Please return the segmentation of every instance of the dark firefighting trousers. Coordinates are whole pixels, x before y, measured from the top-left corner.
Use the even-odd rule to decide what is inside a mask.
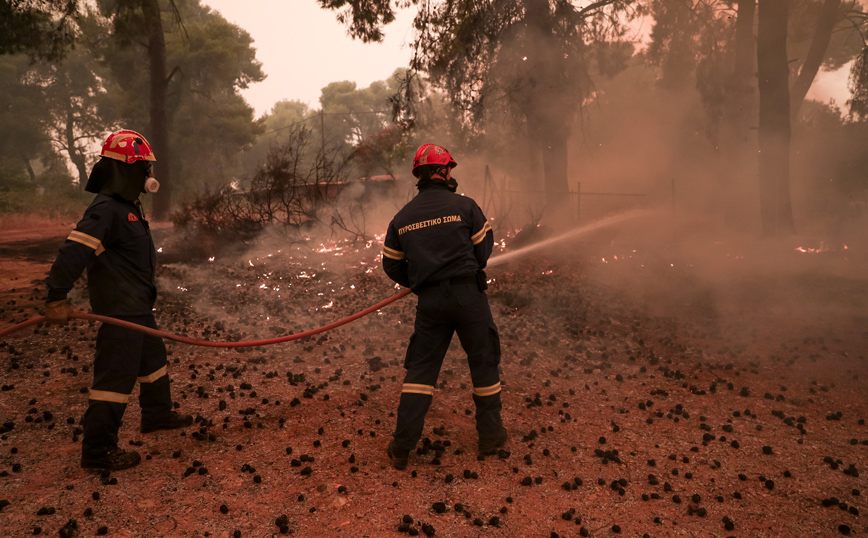
[[[476,408],[476,428],[481,442],[495,438],[502,428],[500,386],[498,367],[500,360],[500,344],[498,332],[493,320],[486,294],[480,290],[474,279],[464,279],[464,283],[454,284],[458,279],[442,281],[419,291],[414,332],[408,346],[405,362],[406,373],[399,404],[396,429],[393,435],[398,449],[413,450],[423,431],[425,417],[433,398],[434,390],[444,358],[454,333],[457,332],[461,344],[467,355],[473,387],[473,398]]]
[[[118,433],[125,410],[136,381],[140,383],[139,403],[141,408],[143,422],[157,422],[170,413],[172,405],[167,367],[167,351],[162,339],[133,330],[104,323],[97,333],[94,369],[94,381],[89,397],[89,406],[84,416],[82,449],[83,453],[98,455],[110,447],[118,445]],[[153,315],[112,316],[121,320],[156,329],[157,325]]]

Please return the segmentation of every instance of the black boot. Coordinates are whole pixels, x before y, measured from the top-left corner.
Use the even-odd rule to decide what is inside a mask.
[[[403,470],[407,468],[408,463],[409,451],[400,449],[395,446],[395,441],[391,440],[387,448],[387,453],[389,456],[393,467],[398,470]]]
[[[92,452],[82,453],[81,462],[81,467],[88,469],[101,469],[113,471],[117,470],[121,470],[133,467],[139,464],[141,460],[141,456],[138,452],[130,450],[124,450],[116,446],[113,446],[103,450]]]
[[[478,445],[478,452],[483,455],[488,455],[493,453],[504,446],[505,446],[508,437],[506,428],[502,427],[500,429],[493,437],[485,439],[480,439]]]
[[[141,428],[141,434],[149,433],[160,430],[167,430],[183,428],[190,426],[193,422],[193,418],[192,415],[180,414],[171,410],[171,412],[161,419],[147,422],[142,421]]]

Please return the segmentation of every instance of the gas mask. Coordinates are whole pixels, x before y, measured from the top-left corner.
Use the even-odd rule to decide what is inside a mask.
[[[151,176],[146,178],[143,189],[143,193],[150,193],[152,194],[158,192],[160,184],[156,179]]]
[[[449,179],[445,181],[446,186],[449,191],[453,193],[457,192],[458,183],[456,179],[457,178],[451,177]]]
[[[153,176],[153,167],[152,162],[142,161],[141,167],[145,168],[145,180],[142,189],[142,193],[150,193],[152,194],[158,192],[160,184]]]

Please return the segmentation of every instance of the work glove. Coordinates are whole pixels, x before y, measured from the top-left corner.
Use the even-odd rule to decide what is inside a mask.
[[[68,300],[64,299],[64,300],[55,301],[46,303],[46,321],[49,323],[62,325],[67,323],[72,313],[72,307]]]

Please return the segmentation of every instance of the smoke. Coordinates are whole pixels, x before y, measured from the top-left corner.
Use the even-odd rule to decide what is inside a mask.
[[[599,282],[644,312],[732,338],[751,338],[759,332],[793,335],[852,326],[866,306],[864,265],[868,258],[868,200],[865,189],[863,151],[855,146],[864,141],[864,128],[842,122],[840,113],[820,103],[807,103],[793,125],[790,179],[797,236],[761,238],[756,110],[745,110],[740,124],[701,98],[692,75],[681,85],[660,85],[658,71],[639,53],[613,75],[602,76],[589,66],[595,84],[586,96],[568,138],[568,218],[556,219],[546,205],[543,157],[520,110],[508,109],[508,102],[489,101],[485,127],[470,146],[435,130],[419,135],[419,141],[445,144],[460,164],[454,171],[461,192],[475,199],[492,222],[497,240],[513,250],[530,230],[535,246],[490,261],[493,268],[513,261],[531,264],[543,257],[564,256],[584,266],[586,278]],[[565,99],[539,99],[552,107],[539,115],[556,118]],[[460,123],[460,117],[444,109],[435,123]],[[618,222],[619,216],[635,213],[643,216]]]
[[[278,222],[266,227],[250,241],[219,244],[219,237],[207,256],[192,256],[193,249],[184,246],[185,231],[181,231],[179,237],[165,237],[159,242],[166,245],[161,254],[162,267],[158,278],[163,310],[174,313],[176,324],[195,320],[207,327],[217,322],[236,331],[235,336],[241,339],[267,338],[303,331],[335,320],[336,301],[346,309],[348,301],[360,309],[370,305],[357,302],[357,296],[372,282],[385,290],[390,288],[379,262],[382,239],[389,221],[404,201],[405,186],[396,181],[351,182],[331,191],[309,222],[301,226],[288,226]],[[214,331],[204,337],[225,338],[227,334]]]
[[[868,302],[863,265],[850,256],[850,249],[803,242],[807,238],[765,239],[732,231],[718,221],[664,211],[647,218],[626,220],[613,226],[602,228],[590,237],[578,237],[571,250],[585,265],[585,278],[603,286],[641,313],[677,324],[686,338],[712,336],[731,342],[752,342],[761,337],[773,337],[782,340],[820,334],[837,334],[852,327],[863,326]]]
[[[706,108],[692,80],[678,87],[659,85],[659,72],[637,54],[620,68],[602,75],[589,66],[595,84],[584,95],[567,141],[567,215],[556,216],[546,204],[544,159],[525,118],[502,102],[490,102],[485,125],[470,142],[459,127],[463,118],[436,96],[422,109],[412,147],[428,141],[447,147],[460,164],[454,171],[462,194],[474,198],[492,222],[497,241],[511,250],[529,235],[536,246],[491,260],[492,268],[520,258],[530,263],[542,256],[574,256],[587,268],[586,275],[650,314],[704,327],[716,333],[741,336],[765,329],[797,333],[800,329],[851,322],[865,305],[860,268],[868,258],[866,200],[857,175],[860,137],[821,107],[805,106],[803,116],[795,125],[791,179],[798,237],[760,238],[755,119],[735,134]],[[350,183],[305,226],[291,230],[278,226],[267,228],[242,251],[220,257],[222,262],[235,267],[273,255],[300,257],[339,245],[381,241],[391,217],[416,193],[410,173],[412,154],[395,166],[399,178],[384,189],[372,181]],[[535,100],[534,109],[541,118],[557,118],[567,97]],[[358,269],[329,261],[325,270],[333,280],[349,279]],[[194,306],[210,313],[216,307],[203,299]],[[256,316],[268,316],[268,308],[256,302]]]

